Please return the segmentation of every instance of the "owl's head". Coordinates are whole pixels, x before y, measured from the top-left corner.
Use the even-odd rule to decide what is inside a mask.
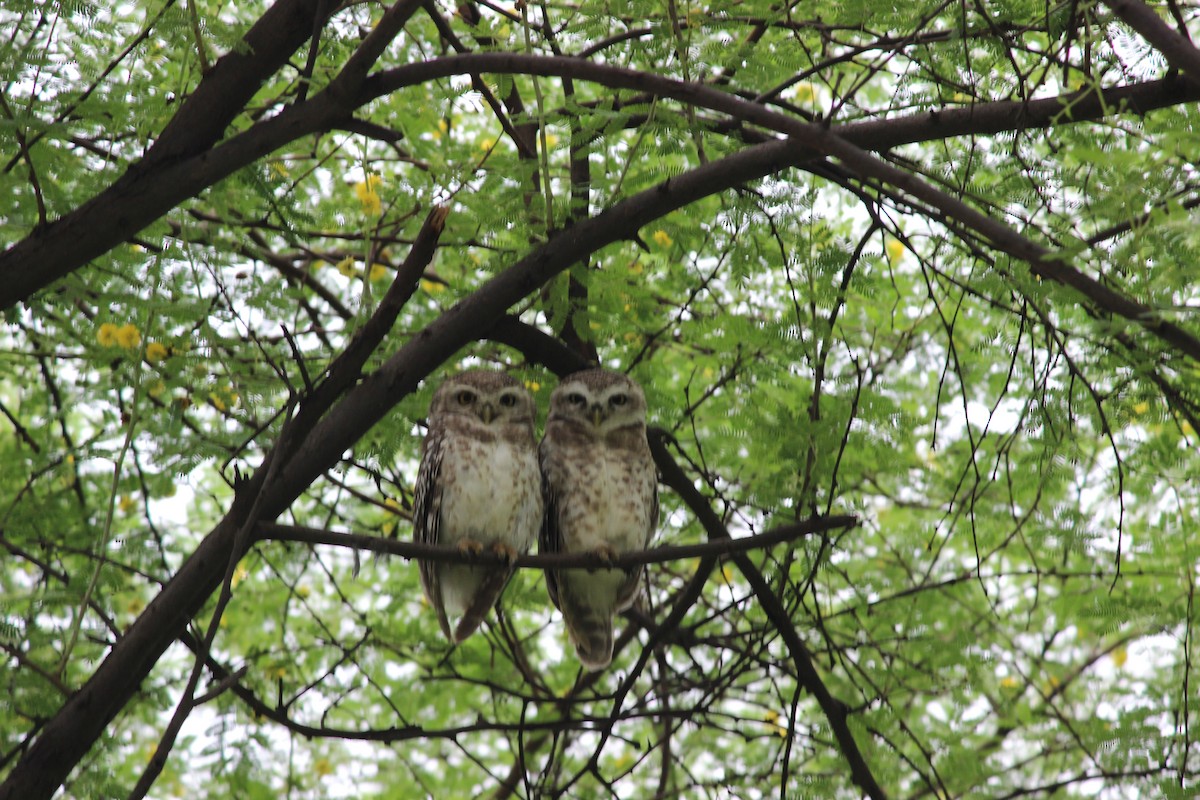
[[[465,416],[473,421],[477,420],[485,426],[496,427],[513,424],[533,424],[535,416],[535,406],[533,396],[518,380],[503,372],[483,370],[472,370],[447,378],[434,394],[430,410],[430,417]]]
[[[638,384],[622,373],[601,369],[592,369],[568,375],[551,394],[549,421],[572,421],[583,424],[600,435],[632,426],[645,426],[646,401],[642,390]]]

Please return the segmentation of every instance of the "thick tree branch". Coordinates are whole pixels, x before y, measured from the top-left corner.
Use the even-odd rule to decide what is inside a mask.
[[[402,307],[411,296],[425,267],[432,259],[448,210],[438,207],[428,215],[408,255],[376,311],[328,369],[325,380],[305,398],[298,413],[284,427],[275,446],[254,475],[240,489],[229,513],[120,640],[86,685],[65,703],[0,787],[0,800],[49,797],[135,690],[140,681],[207,598],[231,574],[235,562],[250,545],[251,518],[262,518],[264,505],[272,499],[259,490],[265,485],[274,485],[275,466],[286,463],[290,448],[359,376],[363,365],[390,329]],[[160,770],[179,727],[194,703],[186,696],[136,790],[144,794]]]
[[[1160,315],[1155,309],[1128,297],[1068,264],[1068,257],[1019,234],[1008,225],[981,212],[920,178],[872,155],[837,131],[805,122],[701,84],[687,83],[649,74],[566,58],[489,53],[453,57],[403,66],[376,75],[364,82],[364,91],[372,95],[386,94],[399,88],[469,70],[578,78],[614,87],[643,91],[728,114],[740,120],[785,134],[797,144],[823,156],[835,158],[863,178],[871,178],[900,189],[982,236],[1001,251],[1029,263],[1035,274],[1074,289],[1102,311],[1138,325],[1195,360],[1200,361],[1200,338]]]
[[[1139,0],[1105,0],[1105,2],[1119,18],[1140,34],[1143,38],[1163,54],[1172,67],[1181,71],[1193,81],[1200,83],[1200,53],[1193,44],[1166,23],[1157,12]]]
[[[244,46],[220,58],[172,119],[144,157],[96,197],[51,224],[40,227],[0,255],[0,308],[8,308],[136,234],[176,205],[286,142],[275,145],[246,160],[225,163],[223,168],[189,180],[189,173],[207,163],[214,144],[265,80],[275,73],[311,34],[320,0],[280,0],[261,17],[243,39]],[[290,110],[314,110],[325,122],[317,129],[328,129],[350,117],[338,101],[357,94],[363,77],[388,42],[379,40],[389,31],[393,36],[403,23],[403,13],[411,14],[419,3],[402,2],[390,9],[322,95],[323,103],[304,103]]]
[[[368,77],[360,83],[339,81],[310,100],[263,121],[209,151],[168,163],[139,164],[125,177],[91,201],[0,253],[0,310],[12,306],[115,246],[190,197],[297,138],[344,124],[355,108],[391,91],[426,80],[481,71],[534,74],[594,81],[610,87],[646,91],[733,114],[736,118],[782,132],[804,131],[843,139],[864,149],[879,150],[924,140],[970,134],[983,135],[1101,118],[1120,110],[1135,114],[1200,99],[1200,84],[1183,80],[1157,81],[1105,90],[1078,92],[1037,101],[991,103],[834,128],[830,132],[700,84],[691,84],[571,58],[496,54],[474,54],[442,58],[397,68]],[[790,167],[813,154],[802,154]]]
[[[508,308],[588,253],[622,239],[651,220],[701,198],[779,171],[798,155],[788,141],[776,141],[752,147],[657,185],[572,228],[534,251],[469,295],[416,335],[376,371],[355,386],[313,426],[306,426],[287,453],[269,452],[261,466],[241,486],[229,511],[112,649],[88,682],[60,709],[0,787],[0,800],[36,800],[50,797],[109,722],[127,702],[165,650],[219,585],[228,563],[243,554],[235,551],[239,530],[249,522],[251,508],[259,510],[258,522],[274,519],[387,412],[445,360],[497,322]],[[280,464],[272,465],[276,456],[286,456]]]

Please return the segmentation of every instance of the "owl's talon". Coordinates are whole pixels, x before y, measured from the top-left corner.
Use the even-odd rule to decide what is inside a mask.
[[[459,553],[465,556],[477,556],[483,553],[485,549],[484,545],[477,541],[470,539],[465,539],[458,542],[456,546]]]
[[[598,547],[593,550],[593,554],[597,556],[604,564],[611,565],[621,555],[609,545],[605,544]]]
[[[502,542],[494,542],[491,546],[492,553],[504,559],[505,562],[510,565],[514,563],[518,557],[518,552],[510,546]]]

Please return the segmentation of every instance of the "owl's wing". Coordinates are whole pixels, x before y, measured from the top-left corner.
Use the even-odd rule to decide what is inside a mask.
[[[544,464],[542,484],[544,511],[542,523],[539,534],[539,553],[562,553],[562,535],[559,514],[559,499],[552,483],[547,479]],[[560,609],[558,590],[558,577],[554,570],[546,569],[545,573],[546,583],[549,596],[556,609]]]
[[[440,543],[442,488],[440,477],[442,459],[441,436],[433,440],[432,434],[426,440],[426,446],[419,469],[414,494],[413,525],[414,541],[429,544]],[[451,632],[443,601],[437,565],[429,561],[419,560],[419,574],[422,588],[437,616],[439,624],[447,639],[451,639]]]
[[[657,529],[659,517],[659,501],[657,487],[657,474],[651,462],[648,472],[646,491],[648,491],[648,505],[647,526],[642,548],[649,547],[653,539]],[[645,571],[644,565],[626,569],[627,579],[618,587],[616,601],[616,611],[622,611],[632,606],[638,599],[642,577]]]

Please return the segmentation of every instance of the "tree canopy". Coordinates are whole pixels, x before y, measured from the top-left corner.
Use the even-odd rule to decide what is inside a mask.
[[[92,2],[7,0],[0,9],[0,344],[0,799],[131,797],[792,797],[955,798],[1195,796],[1200,787],[1197,675],[1200,362],[1199,163],[1200,10],[1177,2],[743,2],[330,0]],[[558,377],[596,362],[636,377],[647,393],[663,513],[656,548],[623,557],[649,564],[645,601],[617,619],[616,659],[603,673],[580,670],[531,554],[478,634],[451,648],[421,597],[414,557],[461,560],[465,555],[409,543],[413,490],[428,400],[442,376],[471,366],[506,370],[524,381],[543,411]]]

